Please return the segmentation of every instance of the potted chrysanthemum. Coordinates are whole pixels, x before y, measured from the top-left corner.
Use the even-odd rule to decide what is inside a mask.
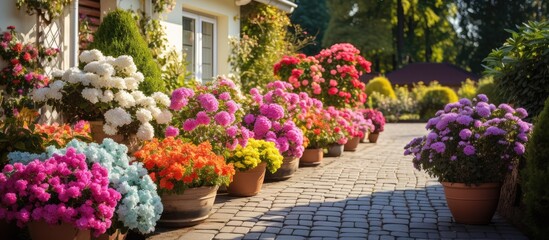
[[[365,109],[360,111],[363,113],[365,119],[371,120],[371,121],[374,126],[373,130],[369,133],[368,138],[369,142],[372,143],[376,143],[378,139],[380,133],[384,131],[385,122],[386,122],[385,118],[383,115],[383,113],[377,110],[373,109]]]
[[[328,150],[325,156],[328,157],[340,157],[344,150],[344,145],[348,142],[348,138],[344,130],[343,126],[346,125],[346,121],[342,117],[339,110],[338,110],[333,107],[328,107],[323,110],[323,117],[328,123],[329,128],[327,141],[328,143]]]
[[[253,196],[260,192],[264,179],[266,170],[272,173],[276,172],[282,164],[283,158],[273,142],[269,142],[264,140],[258,140],[251,138],[245,147],[238,145],[236,148],[227,159],[227,162],[233,163],[236,171],[233,180],[227,188],[229,194],[236,196]]]
[[[482,94],[472,101],[462,98],[459,102],[447,104],[444,109],[437,112],[435,116],[429,120],[426,127],[430,132],[425,136],[413,139],[405,148],[405,155],[414,155],[413,164],[419,170],[424,170],[430,175],[437,178],[444,187],[448,205],[456,222],[470,224],[486,224],[490,222],[497,206],[502,182],[505,176],[515,167],[525,151],[525,147],[531,127],[529,123],[522,121],[527,115],[526,110],[519,108],[515,109],[506,104],[502,104],[497,107],[489,103],[487,97]]]
[[[164,211],[158,223],[164,226],[171,227],[192,226],[204,221],[209,215],[216,197],[218,186],[227,185],[231,182],[235,172],[233,164],[226,164],[224,157],[214,153],[209,142],[205,142],[197,145],[185,142],[181,139],[169,137],[162,140],[154,139],[145,143],[134,155],[138,161],[142,161],[149,174],[150,178],[158,185],[158,191],[161,196]]]

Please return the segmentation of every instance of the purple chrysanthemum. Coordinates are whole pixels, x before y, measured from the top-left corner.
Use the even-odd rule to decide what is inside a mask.
[[[446,147],[444,143],[442,142],[438,142],[431,144],[431,148],[435,150],[438,153],[443,153],[445,151]]]
[[[471,145],[468,145],[464,147],[463,151],[465,155],[470,156],[475,154],[476,153],[476,149]]]
[[[466,140],[470,138],[472,135],[472,134],[471,130],[467,129],[462,129],[459,134],[459,135],[462,140]]]

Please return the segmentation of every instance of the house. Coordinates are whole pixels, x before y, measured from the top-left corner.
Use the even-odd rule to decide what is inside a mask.
[[[227,74],[231,71],[227,61],[230,53],[229,38],[233,37],[238,38],[240,31],[240,7],[251,2],[253,0],[175,0],[176,4],[171,12],[152,16],[161,20],[161,24],[165,27],[168,40],[172,47],[182,52],[186,52],[186,59],[190,64],[189,68],[197,80],[208,79],[220,74]],[[73,0],[72,4],[65,8],[63,16],[48,26],[40,23],[36,16],[28,16],[24,10],[17,10],[14,0],[4,4],[0,11],[0,30],[5,31],[8,25],[13,25],[28,41],[35,41],[38,28],[43,33],[40,38],[46,46],[59,48],[61,52],[58,60],[52,63],[53,67],[64,69],[77,65],[78,47],[78,28],[79,16],[83,15],[100,20],[105,14],[114,9],[129,9],[143,11],[150,16],[153,15],[152,6],[152,0]],[[289,13],[298,6],[289,0],[255,0],[255,1],[274,6]]]
[[[480,78],[478,76],[455,65],[448,63],[411,63],[398,70],[393,71],[385,75],[394,85],[406,85],[410,86],[414,83],[422,81],[426,84],[432,81],[438,81],[441,85],[448,86],[454,89],[458,89],[462,84],[460,83],[468,79],[476,81]]]

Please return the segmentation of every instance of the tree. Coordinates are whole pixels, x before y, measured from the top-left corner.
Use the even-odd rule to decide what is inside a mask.
[[[317,36],[313,44],[307,46],[300,51],[309,56],[318,54],[322,49],[321,42],[323,38],[328,22],[330,16],[327,9],[325,0],[297,0],[296,2],[298,6],[291,16],[291,23],[300,25],[308,34]]]
[[[480,73],[483,69],[481,64],[483,59],[489,54],[491,50],[500,46],[511,35],[504,29],[511,29],[520,24],[528,20],[536,17],[537,8],[531,3],[539,2],[539,6],[547,6],[547,3],[542,3],[543,1],[534,1],[530,0],[518,1],[494,0],[457,0],[459,30],[460,44],[460,53],[457,60],[463,65],[468,66],[474,73]],[[547,7],[545,10],[539,9],[541,11],[546,11]]]

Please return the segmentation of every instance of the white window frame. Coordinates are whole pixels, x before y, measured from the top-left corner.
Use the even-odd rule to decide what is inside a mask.
[[[180,21],[183,21],[183,17],[190,18],[195,20],[195,54],[194,58],[195,66],[195,79],[200,82],[204,82],[204,80],[209,81],[213,79],[203,79],[203,73],[202,50],[202,23],[205,22],[213,24],[213,50],[212,68],[213,68],[212,74],[214,78],[217,74],[217,50],[218,46],[217,37],[217,19],[194,13],[183,11],[183,15]]]

